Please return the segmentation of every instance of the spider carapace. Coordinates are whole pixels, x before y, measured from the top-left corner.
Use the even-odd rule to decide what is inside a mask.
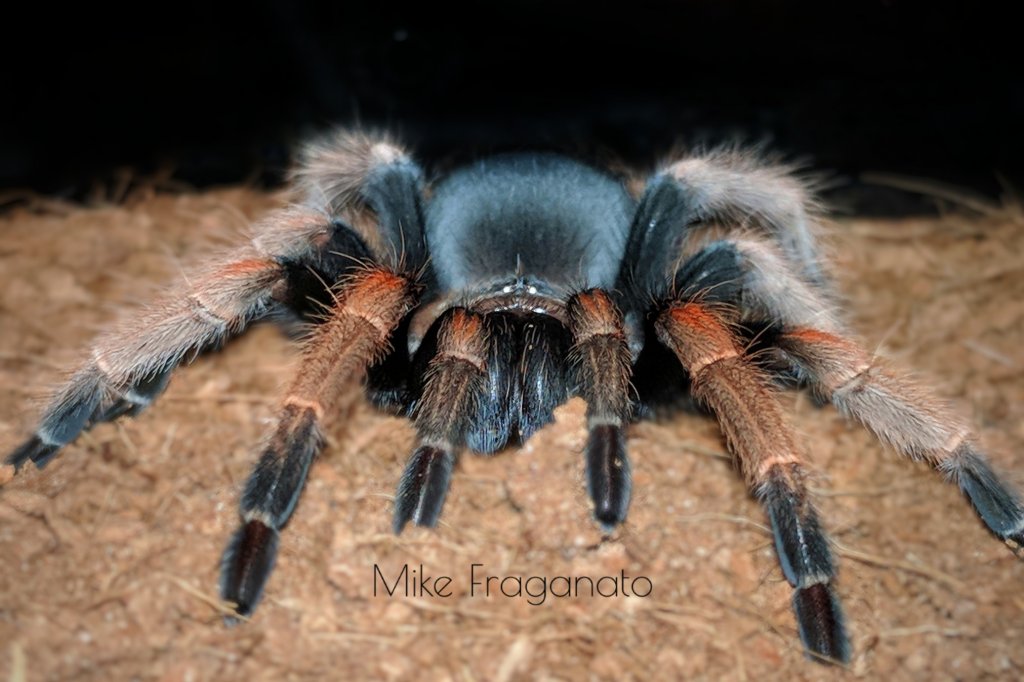
[[[851,653],[835,585],[836,569],[828,541],[808,494],[803,451],[779,405],[775,390],[786,384],[806,387],[908,457],[926,460],[957,482],[991,532],[1015,548],[1024,542],[1024,508],[1018,495],[993,473],[966,423],[931,394],[859,347],[840,319],[816,236],[819,213],[808,186],[789,167],[733,147],[671,158],[634,195],[625,179],[552,153],[487,157],[428,182],[409,154],[388,136],[343,130],[304,148],[292,179],[299,199],[255,225],[253,242],[202,269],[183,287],[99,339],[87,360],[53,398],[33,435],[7,459],[9,463],[42,465],[86,428],[141,411],[159,395],[176,365],[244,330],[254,320],[284,311],[314,322],[297,375],[280,403],[278,417],[241,498],[241,524],[222,557],[221,592],[241,616],[253,612],[273,567],[279,534],[293,510],[346,380],[363,375],[372,402],[413,419],[419,440],[398,485],[393,526],[437,524],[460,451],[492,452],[527,440],[568,397],[581,396],[588,403],[585,469],[595,520],[609,530],[626,520],[632,481],[625,432],[632,420],[672,406],[695,402],[714,415],[749,487],[766,507],[804,646],[818,660],[848,661]]]

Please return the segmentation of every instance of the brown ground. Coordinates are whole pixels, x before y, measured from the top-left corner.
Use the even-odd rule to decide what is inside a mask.
[[[820,473],[817,495],[841,557],[840,584],[856,654],[848,673],[805,661],[761,510],[732,470],[713,422],[695,416],[631,429],[636,491],[628,524],[605,543],[590,521],[581,473],[582,405],[573,402],[521,452],[462,461],[440,530],[390,534],[391,496],[413,437],[407,422],[376,414],[360,402],[330,430],[330,446],[314,467],[263,603],[251,624],[225,629],[215,603],[218,556],[236,521],[236,500],[281,387],[295,361],[294,347],[273,328],[263,327],[179,373],[159,405],[136,421],[101,427],[83,437],[43,472],[29,470],[0,489],[0,680],[137,679],[173,680],[338,678],[483,680],[552,679],[1020,679],[1024,674],[1024,565],[985,531],[957,490],[925,467],[901,461],[862,431],[796,394],[782,396]],[[930,377],[972,415],[999,466],[1024,480],[1024,220],[1007,210],[1001,215],[893,222],[842,220],[834,238],[843,288],[850,296],[853,322],[870,344]],[[0,451],[9,451],[32,428],[37,398],[120,305],[146,299],[154,284],[174,278],[178,262],[191,262],[275,203],[276,198],[236,189],[199,194],[140,194],[119,205],[86,210],[44,202],[0,216]],[[646,575],[654,585],[651,597],[555,599],[536,607],[519,598],[466,596],[472,562],[491,575]],[[404,563],[454,577],[452,599],[373,598],[373,564],[392,574]]]

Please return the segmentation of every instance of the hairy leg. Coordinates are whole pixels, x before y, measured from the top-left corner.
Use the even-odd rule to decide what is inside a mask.
[[[771,521],[777,554],[785,577],[794,589],[793,605],[803,645],[816,657],[843,662],[849,661],[850,649],[839,602],[833,587],[836,572],[828,540],[819,523],[808,493],[800,450],[764,375],[745,358],[734,334],[713,308],[693,302],[672,304],[655,322],[659,340],[674,352],[691,377],[693,396],[712,408],[749,485],[763,503]]]
[[[710,225],[747,226],[754,232],[770,236],[789,260],[797,265],[802,278],[818,287],[829,287],[816,237],[820,221],[820,207],[814,198],[812,184],[794,173],[796,167],[770,159],[757,150],[730,146],[700,152],[673,160],[649,181],[634,218],[617,286],[638,304],[650,303],[644,298],[652,294],[661,301],[667,293],[666,286],[677,267],[680,255],[688,251],[691,240],[703,232],[699,228]]]
[[[44,411],[35,433],[6,459],[18,469],[29,460],[41,468],[64,446],[93,424],[114,419],[125,414],[135,415],[151,403],[164,388],[174,367],[242,330],[252,320],[265,313],[271,307],[274,290],[284,275],[283,268],[274,260],[253,252],[246,252],[225,260],[194,279],[188,287],[168,295],[139,316],[129,320],[101,338],[94,347],[89,358],[56,393]]]
[[[924,460],[956,481],[988,528],[1020,555],[1024,546],[1024,500],[991,467],[966,420],[952,410],[931,390],[905,376],[849,338],[827,298],[794,272],[783,255],[771,243],[750,237],[713,243],[691,258],[680,274],[679,285],[707,292],[707,297],[737,305],[746,319],[771,320],[772,326],[760,343],[782,351],[784,361],[823,399],[831,402],[846,416],[860,422],[881,440],[911,459]]]
[[[312,268],[317,276],[341,285],[324,323],[317,327],[306,345],[299,373],[282,402],[279,419],[247,484],[241,503],[242,524],[226,549],[221,566],[221,593],[242,616],[251,612],[259,600],[274,563],[279,532],[293,512],[312,461],[321,445],[320,426],[325,416],[335,409],[346,379],[363,376],[367,368],[387,356],[391,338],[415,303],[427,258],[422,225],[421,171],[408,154],[388,137],[344,130],[304,149],[292,178],[308,204],[318,207],[343,231],[344,241],[333,245],[342,252],[327,249],[329,268]],[[366,267],[352,269],[353,261],[360,262]]]
[[[250,322],[279,306],[307,315],[316,306],[307,299],[328,296],[327,287],[347,275],[360,262],[379,262],[404,272],[417,272],[425,267],[426,255],[422,232],[421,172],[405,151],[386,136],[344,131],[305,148],[294,180],[303,195],[302,202],[276,212],[253,226],[253,242],[193,275],[185,285],[165,295],[137,317],[130,318],[98,340],[89,358],[51,399],[34,434],[5,459],[17,468],[30,461],[41,467],[84,430],[97,423],[139,413],[161,393],[177,365],[241,332]]]
[[[586,450],[586,463],[588,491],[594,504],[594,516],[607,532],[624,520],[628,510],[631,488],[630,466],[625,441],[624,429],[630,418],[630,381],[631,359],[622,315],[607,293],[597,288],[575,294],[567,303],[567,313],[574,344],[570,353],[570,362],[575,371],[578,394],[588,403],[587,419],[589,432]]]
[[[387,270],[375,268],[355,275],[346,283],[326,322],[317,327],[307,342],[298,373],[282,401],[276,426],[270,436],[243,493],[240,510],[242,523],[224,554],[221,571],[221,594],[224,599],[233,603],[238,614],[247,616],[255,608],[273,566],[277,548],[278,532],[291,516],[303,487],[310,464],[322,444],[320,427],[325,415],[335,410],[347,381],[360,377],[368,365],[386,353],[390,334],[414,303],[415,286],[410,279]]]
[[[845,415],[862,423],[881,440],[908,457],[925,460],[956,481],[988,528],[1020,556],[1024,550],[1024,502],[1019,494],[993,471],[965,420],[951,410],[931,391],[897,372],[848,339],[812,328],[793,327],[784,329],[774,338],[774,343],[783,350],[800,374],[818,392],[828,399]]]
[[[482,316],[463,308],[455,308],[445,312],[439,322],[436,352],[429,362],[425,386],[414,415],[420,443],[412,455],[402,476],[396,496],[393,526],[396,533],[400,533],[409,521],[421,526],[435,527],[442,512],[457,454],[464,445],[477,402],[484,398],[488,341]]]

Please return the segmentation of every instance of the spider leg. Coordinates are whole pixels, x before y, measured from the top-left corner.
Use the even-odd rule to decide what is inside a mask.
[[[568,300],[567,314],[574,343],[570,353],[570,362],[575,371],[578,394],[587,402],[588,439],[586,449],[586,474],[589,494],[594,504],[594,516],[607,533],[624,520],[628,511],[631,489],[630,465],[626,448],[624,429],[630,418],[630,385],[631,359],[622,315],[607,293],[598,288],[576,293]]]
[[[18,469],[29,460],[41,468],[63,447],[91,426],[126,415],[133,417],[149,405],[165,388],[174,367],[242,332],[248,324],[283,304],[291,307],[310,290],[304,279],[316,280],[306,269],[323,267],[329,276],[352,265],[344,259],[326,256],[328,250],[344,250],[357,256],[367,253],[362,239],[348,227],[314,208],[290,205],[253,226],[253,242],[212,263],[189,277],[185,285],[167,292],[136,317],[126,319],[98,339],[89,358],[56,393],[44,411],[35,433],[4,460]]]
[[[298,373],[280,406],[278,421],[245,487],[240,506],[241,524],[226,549],[221,562],[221,594],[242,617],[253,611],[273,568],[280,529],[286,524],[296,505],[312,461],[322,444],[320,426],[324,416],[336,409],[348,378],[364,376],[369,367],[383,360],[391,350],[390,343],[422,289],[419,279],[426,267],[426,247],[423,237],[421,171],[405,151],[387,137],[354,131],[341,131],[304,149],[292,179],[310,203],[332,217],[344,239],[324,271],[329,282],[341,282],[340,291],[329,293],[333,303],[326,321],[316,329],[306,344]],[[365,267],[351,268],[351,260],[363,260]]]
[[[484,398],[487,369],[488,338],[482,316],[463,308],[452,308],[444,313],[439,322],[436,352],[427,365],[425,386],[415,409],[414,417],[420,444],[411,456],[398,486],[393,523],[394,533],[400,533],[409,521],[421,526],[434,527],[438,522],[449,487],[457,453],[464,444],[479,402]]]
[[[782,350],[785,362],[822,398],[833,403],[842,414],[863,424],[879,439],[911,459],[923,459],[955,480],[989,529],[1020,555],[1024,546],[1024,500],[993,471],[965,420],[947,407],[932,391],[897,372],[849,338],[823,295],[791,271],[784,257],[770,244],[750,237],[710,244],[684,267],[679,281],[688,281],[691,287],[708,289],[707,295],[738,304],[745,318],[772,320],[774,327],[760,343]],[[707,267],[713,261],[719,264],[718,268]]]
[[[640,201],[627,244],[617,288],[628,293],[635,304],[643,305],[651,292],[662,300],[665,296],[666,275],[674,272],[678,255],[688,250],[690,242],[704,231],[697,228],[710,225],[748,225],[771,237],[806,280],[823,289],[829,285],[822,268],[822,259],[816,243],[820,209],[813,197],[811,182],[794,175],[795,166],[776,162],[756,150],[730,146],[700,152],[671,162],[650,180]]]
[[[659,315],[654,325],[660,342],[673,351],[690,376],[693,395],[713,410],[751,489],[756,492],[770,517],[777,553],[784,575],[794,589],[793,606],[802,642],[816,658],[845,662],[849,660],[850,648],[840,604],[832,585],[836,572],[829,544],[810,499],[799,448],[764,375],[744,357],[737,339],[714,308],[697,302],[675,302]]]
[[[150,404],[165,387],[172,369],[181,362],[241,331],[251,321],[270,309],[275,288],[285,275],[279,262],[253,249],[247,249],[215,265],[193,280],[188,287],[165,297],[140,316],[127,321],[114,331],[103,336],[94,347],[90,358],[55,395],[43,413],[35,433],[5,460],[17,469],[30,460],[40,469],[63,447],[92,425],[127,414],[134,415]]]
[[[372,268],[352,276],[346,283],[327,321],[316,328],[306,345],[298,374],[288,390],[279,410],[278,421],[245,488],[241,502],[242,523],[225,551],[221,566],[221,596],[234,604],[238,615],[248,615],[255,608],[274,563],[279,532],[292,514],[305,481],[310,464],[322,444],[320,425],[325,414],[335,410],[349,377],[362,375],[367,366],[384,355],[392,332],[413,305],[415,288],[411,279],[382,268]]]
[[[908,457],[925,460],[955,480],[989,529],[1021,557],[1024,550],[1024,503],[1019,494],[994,472],[964,420],[950,410],[929,390],[897,372],[853,342],[838,335],[807,327],[789,327],[780,331],[773,340],[813,388],[832,402],[841,413],[862,423],[878,438]]]
[[[422,234],[421,172],[405,151],[387,137],[342,130],[327,141],[308,145],[293,179],[305,196],[305,203],[280,210],[254,227],[253,243],[193,276],[187,285],[163,297],[140,316],[127,320],[96,343],[89,361],[75,372],[49,403],[34,434],[4,460],[18,469],[30,460],[40,468],[83,431],[97,423],[139,413],[161,393],[177,365],[241,332],[252,321],[281,305],[304,315],[313,310],[308,298],[330,298],[324,281],[335,282],[353,270],[353,263],[362,260],[384,263],[400,271],[414,272],[426,266],[426,250]]]
[[[382,263],[399,272],[415,272],[427,262],[426,245],[423,232],[422,171],[407,151],[388,135],[341,129],[305,146],[300,153],[297,166],[291,176],[294,185],[310,203],[349,226],[368,247],[374,262]]]

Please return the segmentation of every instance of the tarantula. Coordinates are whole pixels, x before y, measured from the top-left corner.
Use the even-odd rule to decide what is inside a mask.
[[[838,313],[814,231],[820,218],[808,187],[787,168],[734,148],[672,158],[635,193],[623,178],[555,154],[501,154],[460,167],[429,184],[409,154],[387,135],[342,131],[305,148],[292,178],[302,199],[257,224],[254,239],[140,316],[104,336],[47,407],[35,433],[6,459],[9,464],[43,466],[86,428],[143,410],[163,391],[175,366],[243,331],[253,321],[283,310],[314,322],[298,373],[280,404],[278,418],[241,497],[241,525],[227,546],[221,565],[221,593],[240,616],[253,612],[273,568],[280,530],[291,516],[346,378],[363,376],[370,401],[413,420],[419,440],[399,483],[394,505],[394,531],[409,523],[433,527],[440,517],[457,457],[464,448],[488,454],[525,441],[572,395],[584,398],[587,408],[586,479],[596,521],[608,532],[626,519],[632,486],[625,432],[632,419],[691,401],[714,413],[748,485],[766,508],[803,644],[817,660],[849,661],[851,651],[835,586],[836,565],[808,492],[804,454],[775,397],[776,386],[804,385],[900,452],[927,461],[957,482],[991,532],[1017,550],[1024,541],[1024,504],[993,471],[965,423],[933,397],[851,341]]]

